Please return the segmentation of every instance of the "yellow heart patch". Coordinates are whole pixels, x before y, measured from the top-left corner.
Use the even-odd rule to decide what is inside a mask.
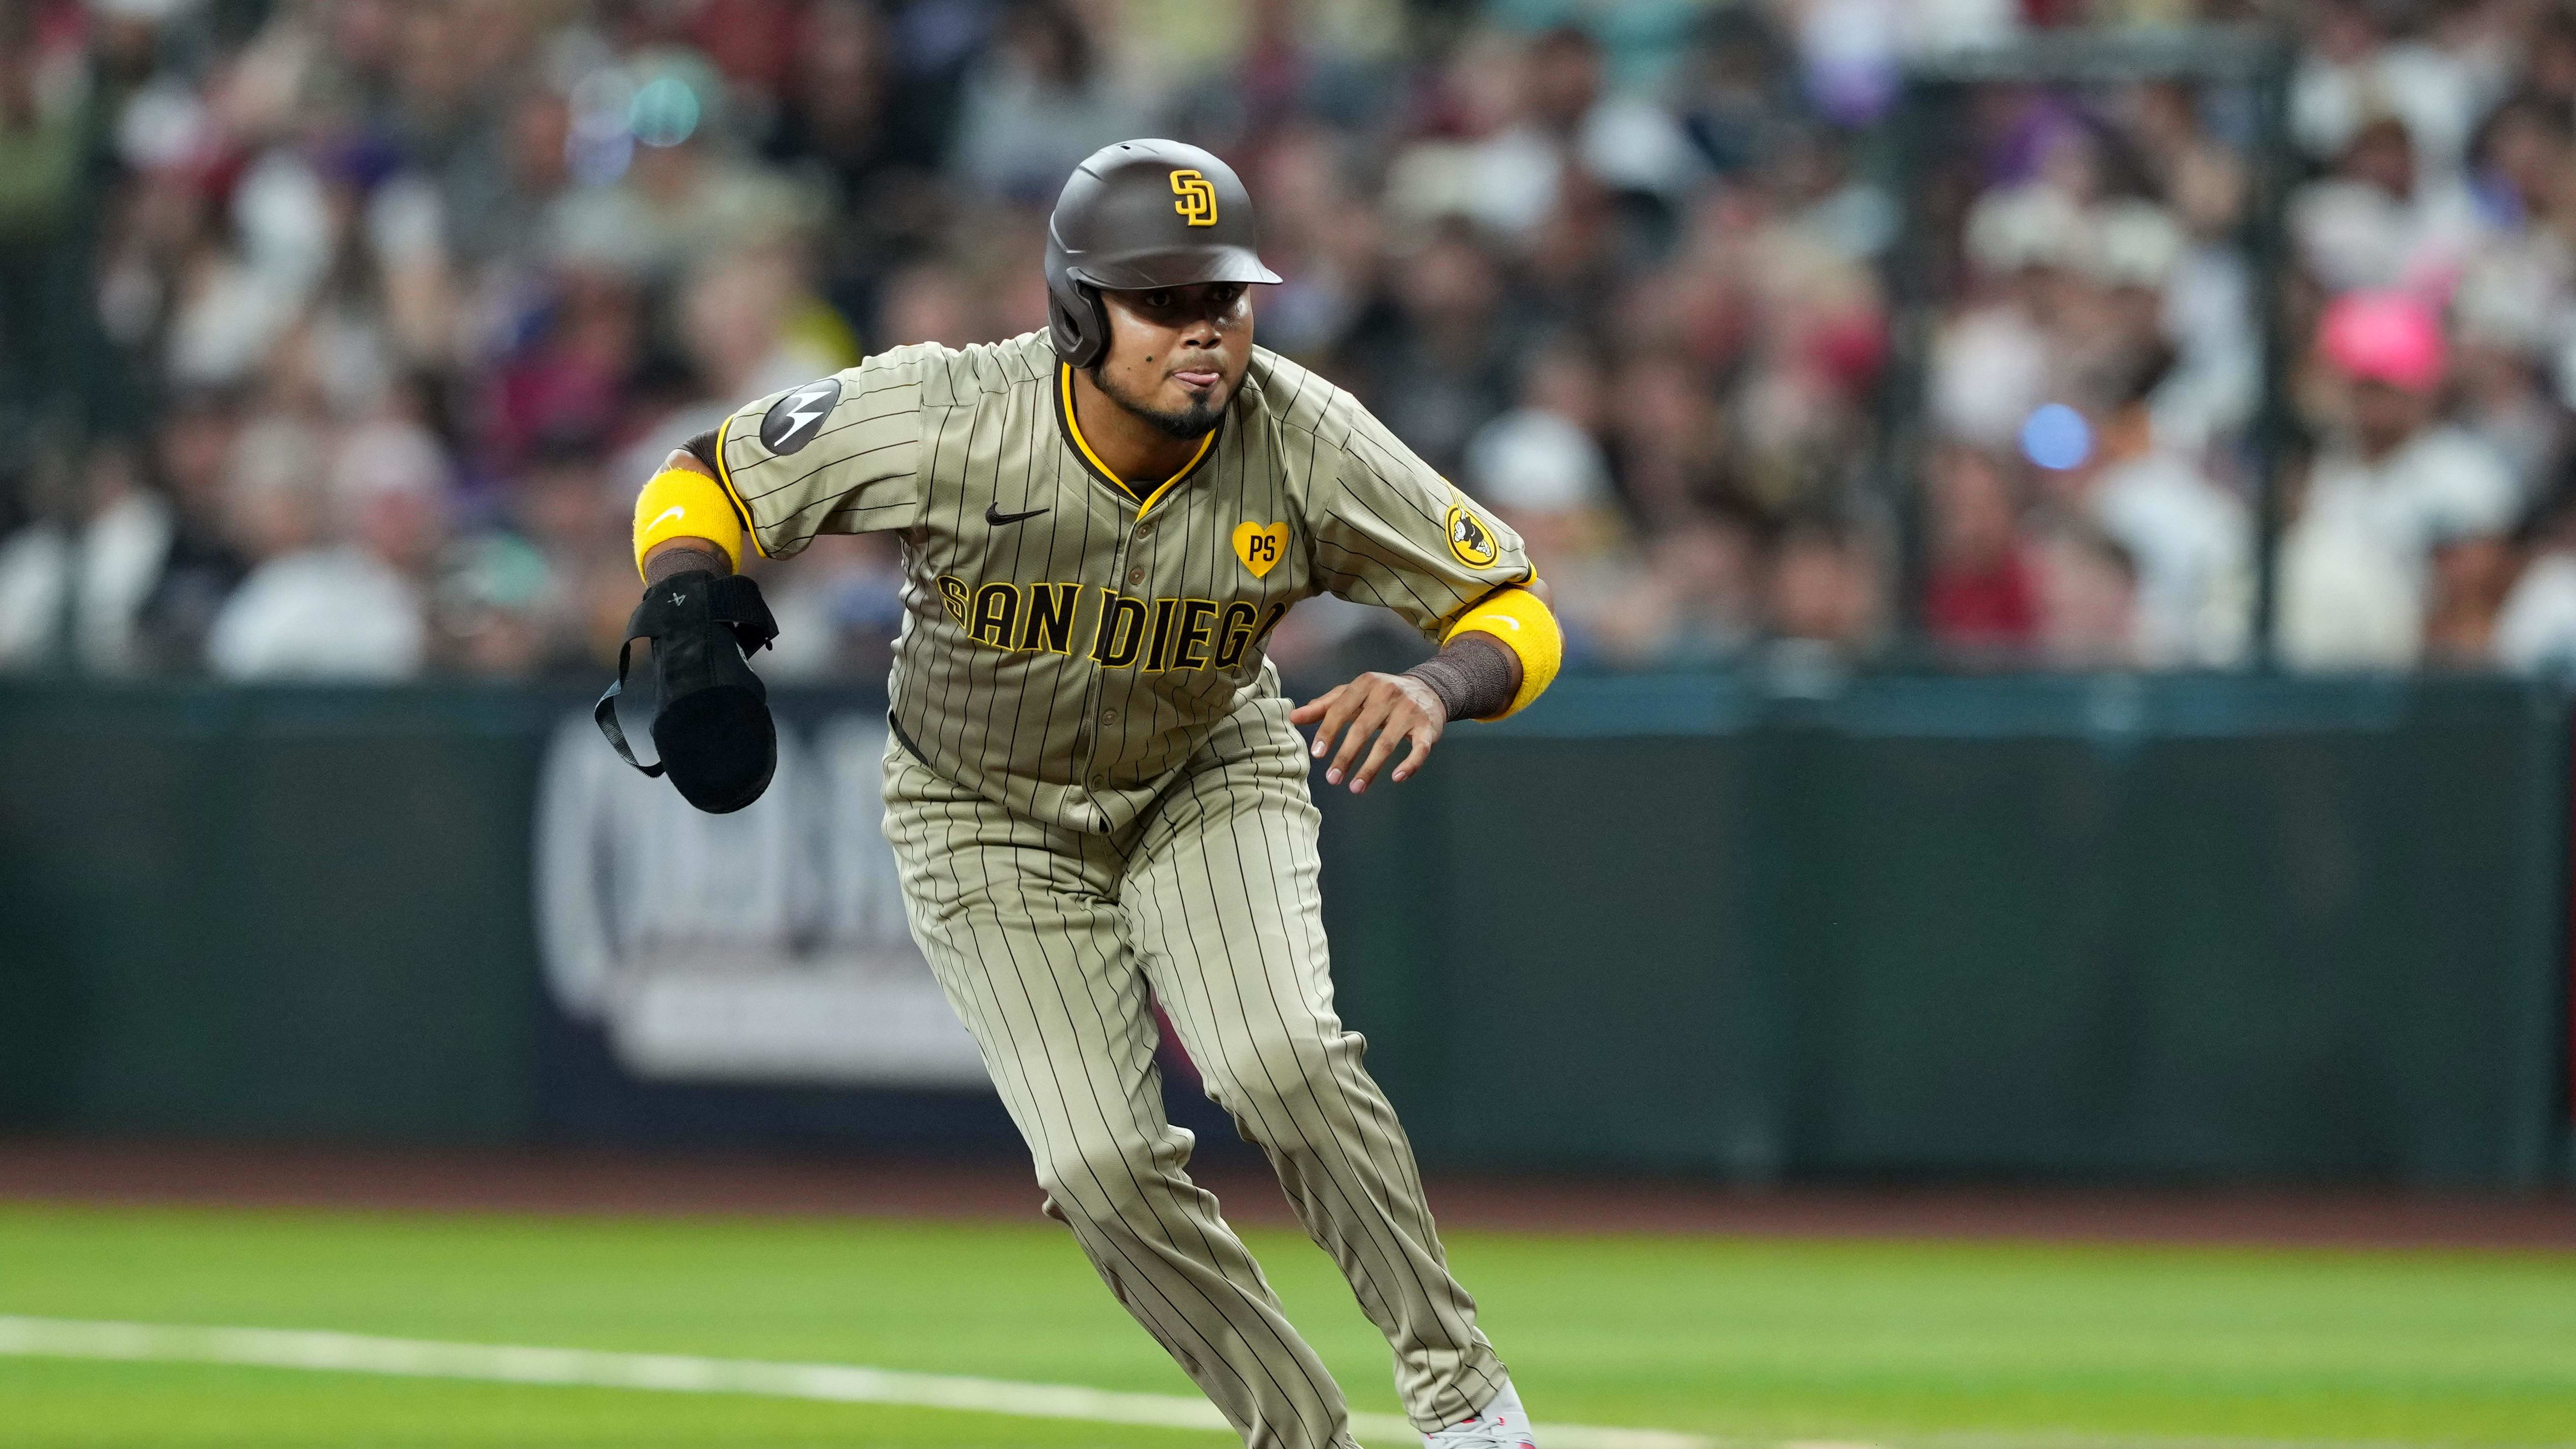
[[[1287,539],[1287,527],[1283,521],[1264,526],[1247,522],[1237,527],[1232,536],[1234,549],[1246,568],[1257,578],[1263,577],[1277,565],[1284,556]]]

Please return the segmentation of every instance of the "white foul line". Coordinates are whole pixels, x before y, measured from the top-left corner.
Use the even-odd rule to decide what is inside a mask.
[[[739,1393],[822,1401],[883,1404],[1179,1429],[1227,1431],[1230,1426],[1205,1399],[836,1365],[404,1339],[324,1331],[169,1325],[0,1315],[0,1355],[219,1364],[527,1384],[706,1393]],[[1663,1431],[1589,1426],[1554,1426],[1543,1430],[1549,1449],[1717,1449],[1712,1439]],[[1414,1444],[1420,1435],[1398,1415],[1353,1413],[1351,1429],[1375,1442]]]

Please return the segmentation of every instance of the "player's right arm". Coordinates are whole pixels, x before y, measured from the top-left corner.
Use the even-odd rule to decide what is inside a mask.
[[[614,710],[627,662],[594,714],[611,745],[646,773],[666,773],[691,803],[716,813],[742,808],[764,791],[776,763],[775,729],[749,658],[777,633],[756,581],[740,572],[747,549],[767,558],[792,555],[819,533],[903,528],[917,522],[922,506],[919,458],[921,349],[903,349],[751,404],[670,454],[639,494],[634,521],[634,555],[646,588],[628,627],[628,640],[650,637],[661,694],[651,730],[660,758],[652,767],[634,761]]]

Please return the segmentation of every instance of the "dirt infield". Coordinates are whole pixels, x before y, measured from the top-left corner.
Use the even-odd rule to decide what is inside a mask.
[[[339,1207],[628,1215],[908,1216],[1037,1221],[1039,1196],[1024,1167],[1013,1163],[616,1153],[568,1150],[485,1151],[0,1139],[0,1200],[89,1203]],[[1931,1187],[1744,1190],[1660,1179],[1434,1177],[1429,1186],[1443,1224],[1454,1228],[1792,1237],[1983,1239],[2576,1249],[2576,1198],[2427,1196],[2349,1191],[2145,1190]],[[1293,1226],[1277,1184],[1257,1170],[1221,1166],[1201,1176],[1237,1222]]]

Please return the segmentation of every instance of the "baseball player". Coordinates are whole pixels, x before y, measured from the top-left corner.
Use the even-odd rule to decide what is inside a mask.
[[[1343,1397],[1207,1194],[1184,1171],[1194,1143],[1162,1113],[1152,1001],[1162,1004],[1213,1097],[1266,1152],[1306,1230],[1334,1259],[1391,1345],[1409,1418],[1437,1449],[1533,1449],[1520,1402],[1437,1238],[1407,1138],[1334,1008],[1318,894],[1317,825],[1302,724],[1330,782],[1357,792],[1417,772],[1451,720],[1501,718],[1530,704],[1557,672],[1561,638],[1520,540],[1435,473],[1338,387],[1256,346],[1249,286],[1279,280],[1257,257],[1252,204],[1234,172],[1205,150],[1141,139],[1097,151],[1069,179],[1049,223],[1050,327],[992,346],[906,346],[745,408],[671,457],[638,498],[635,543],[647,590],[629,634],[655,640],[660,768],[702,808],[738,809],[766,785],[775,742],[748,655],[776,633],[742,556],[790,557],[818,533],[890,530],[901,538],[906,612],[895,654],[884,798],[911,929],[1033,1153],[1047,1212],[1068,1226],[1108,1287],[1257,1449],[1353,1449]],[[1264,645],[1294,602],[1323,591],[1392,609],[1443,647],[1403,675],[1367,674],[1291,710]],[[611,689],[600,719],[622,754]]]

